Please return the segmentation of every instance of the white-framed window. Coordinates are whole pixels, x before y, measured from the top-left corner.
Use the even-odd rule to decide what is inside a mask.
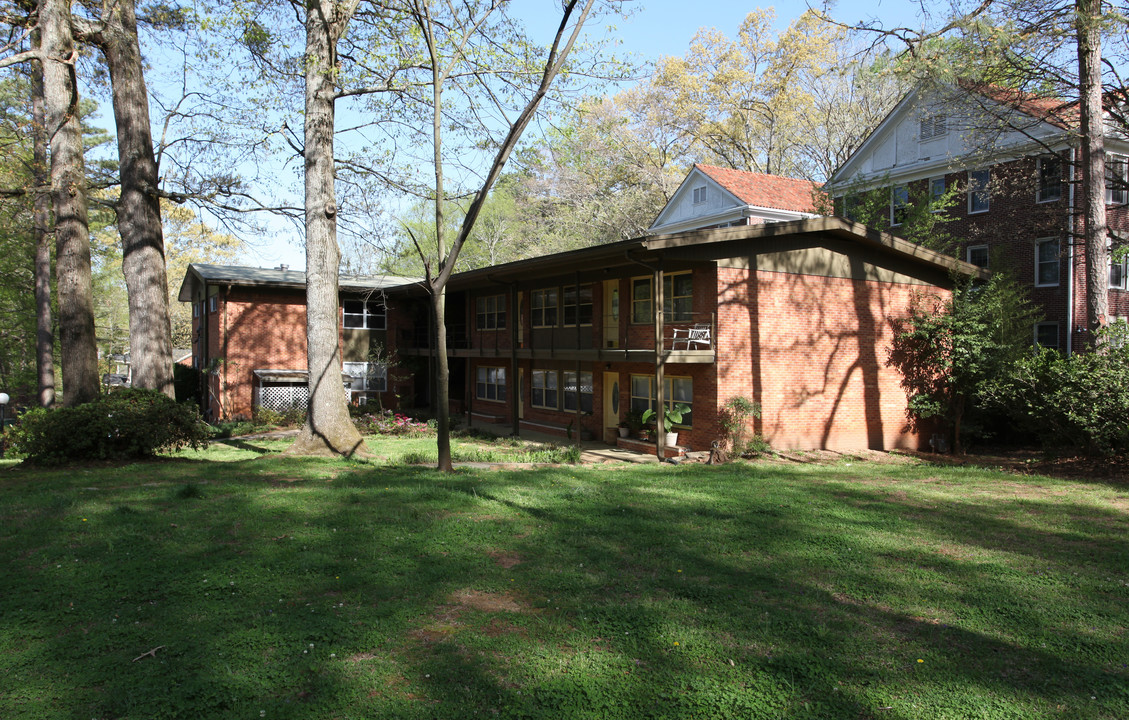
[[[1037,195],[1036,199],[1038,203],[1052,202],[1061,199],[1062,187],[1062,162],[1060,157],[1056,155],[1037,157],[1036,169],[1037,187]]]
[[[968,171],[968,214],[988,212],[990,205],[990,168],[981,169]]]
[[[1116,260],[1111,257],[1109,279],[1109,289],[1127,289],[1127,275],[1129,275],[1129,257],[1124,257],[1120,260]]]
[[[1059,285],[1060,263],[1059,240],[1052,238],[1035,241],[1035,286],[1039,287]]]
[[[929,179],[929,195],[931,202],[936,203],[943,198],[947,189],[946,178],[942,176]],[[940,212],[941,208],[934,208],[933,212]]]
[[[567,286],[563,288],[563,299],[562,310],[564,326],[576,326],[579,320],[579,325],[591,325],[593,314],[593,295],[592,286],[588,284],[579,286]]]
[[[355,329],[373,329],[382,330],[386,329],[386,309],[383,301],[369,300],[344,300],[342,304],[343,312],[343,327]]]
[[[531,323],[533,327],[556,327],[558,323],[559,293],[557,288],[550,288],[531,291],[530,295]]]
[[[1038,347],[1055,349],[1059,349],[1059,324],[1056,322],[1040,322],[1035,325],[1033,342]]]
[[[531,374],[531,406],[540,408],[555,410],[559,408],[559,396],[558,373],[554,370],[535,370]]]
[[[213,313],[217,312],[218,306],[218,297],[214,295],[208,298],[209,308],[209,312]]]
[[[371,362],[342,362],[342,372],[353,378],[348,388],[352,399],[363,399],[369,393],[382,393],[387,391],[387,368],[384,364]]]
[[[507,398],[506,383],[506,367],[499,367],[477,366],[476,371],[476,398],[482,400],[505,402]]]
[[[966,261],[969,263],[986,270],[989,266],[989,254],[988,245],[969,246],[966,250]]]
[[[193,313],[193,317],[195,318],[200,316],[202,303],[192,302]]]
[[[922,118],[920,122],[920,140],[924,141],[943,136],[947,133],[947,120],[946,115],[942,113],[932,115]]]
[[[575,412],[577,408],[577,392],[579,388],[579,409],[585,413],[593,413],[593,374],[589,372],[579,372],[579,386],[577,380],[577,373],[573,371],[565,371],[561,373],[562,378],[562,406],[565,411]]]
[[[501,330],[506,328],[506,318],[505,299],[504,295],[492,295],[494,296],[477,297],[476,302],[476,329],[481,330]]]
[[[904,185],[896,185],[891,188],[891,193],[890,220],[891,226],[899,226],[905,222],[909,201],[908,186]]]
[[[703,185],[692,189],[692,201],[694,205],[702,204],[706,202],[707,198],[707,186]]]
[[[1106,164],[1106,201],[1110,204],[1126,204],[1129,200],[1129,175],[1127,175],[1127,164],[1125,156],[1109,155]]]
[[[682,421],[678,427],[692,427],[693,387],[692,377],[666,376],[664,380],[664,404],[669,408],[678,405],[685,405],[691,408],[690,412],[683,413]],[[655,375],[636,375],[632,374],[630,378],[630,410],[639,413],[656,408]]]

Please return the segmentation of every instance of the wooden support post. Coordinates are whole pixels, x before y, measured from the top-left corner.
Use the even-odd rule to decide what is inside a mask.
[[[510,311],[507,315],[510,325],[511,359],[509,384],[512,389],[511,397],[511,409],[512,433],[516,438],[520,432],[519,417],[519,408],[518,404],[522,400],[521,392],[518,386],[519,378],[517,362],[518,327],[521,320],[518,310],[518,296],[516,284],[510,284]]]
[[[665,375],[663,341],[663,311],[664,301],[663,274],[660,260],[660,267],[653,272],[653,310],[655,333],[655,361],[656,423],[656,453],[658,458],[661,462],[664,458],[665,438],[665,402],[664,381]]]

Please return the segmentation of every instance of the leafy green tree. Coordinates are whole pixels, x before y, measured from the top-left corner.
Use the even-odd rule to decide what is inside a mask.
[[[910,417],[920,431],[933,422],[940,423],[951,435],[955,453],[963,453],[962,424],[970,410],[980,407],[983,387],[987,381],[1013,372],[1016,360],[1031,350],[1031,326],[1038,319],[1036,311],[1028,301],[1021,286],[1005,274],[998,272],[982,283],[967,279],[959,280],[948,297],[929,295],[918,298],[909,316],[896,331],[890,363],[900,370],[908,398]]]
[[[952,254],[956,251],[961,240],[944,231],[944,225],[952,219],[947,213],[964,195],[965,188],[959,184],[949,184],[940,196],[933,196],[929,187],[893,187],[886,182],[877,187],[868,189],[864,186],[845,188],[840,207],[833,208],[836,214],[879,230],[886,231],[911,241],[941,252]]]

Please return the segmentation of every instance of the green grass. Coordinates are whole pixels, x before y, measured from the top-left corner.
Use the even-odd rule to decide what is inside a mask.
[[[885,718],[1129,718],[1129,488],[909,464],[574,467],[439,473],[391,463],[413,446],[375,440],[373,461],[355,462],[277,457],[278,443],[259,441],[125,467],[76,467],[55,471],[0,469],[0,718]]]

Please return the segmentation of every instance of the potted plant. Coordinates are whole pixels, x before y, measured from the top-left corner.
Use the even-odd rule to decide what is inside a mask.
[[[623,438],[627,438],[630,431],[630,426],[626,419],[618,422],[618,433],[619,437]]]
[[[643,425],[642,414],[637,411],[631,410],[626,413],[623,421],[620,424],[621,431],[620,432],[621,437],[627,437],[628,432],[629,433],[638,437],[641,429]],[[623,432],[623,428],[627,429],[627,433]]]
[[[691,408],[685,404],[676,404],[664,409],[663,428],[665,432],[665,445],[672,446],[677,444],[677,431],[671,431],[674,426],[681,423],[683,419],[683,415],[690,412]],[[647,409],[642,416],[642,421],[645,423],[657,414],[653,409]]]

